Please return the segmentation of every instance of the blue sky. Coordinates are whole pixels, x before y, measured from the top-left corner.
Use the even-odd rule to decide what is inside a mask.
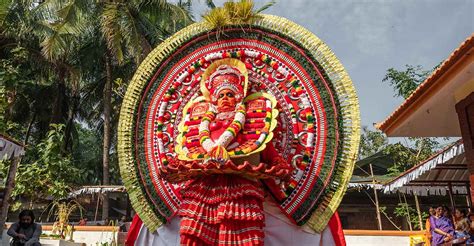
[[[422,66],[426,69],[430,69],[445,59],[469,36],[474,32],[474,0],[301,0],[285,1],[281,0],[263,13],[282,16],[299,24],[313,32],[329,46],[344,65],[355,85],[360,101],[362,125],[372,126],[372,123],[384,120],[404,100],[395,97],[392,88],[386,83],[381,82],[388,68],[404,69],[405,64]],[[203,0],[193,2],[193,12],[197,18],[207,10]],[[220,7],[224,1],[214,1]],[[263,1],[256,1],[257,6],[261,6]]]

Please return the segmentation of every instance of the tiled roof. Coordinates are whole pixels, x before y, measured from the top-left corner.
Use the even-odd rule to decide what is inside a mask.
[[[426,186],[438,186],[457,178],[455,174],[463,173],[466,180],[459,180],[459,182],[468,182],[469,173],[468,172],[467,167],[459,168],[459,164],[465,163],[465,159],[463,155],[465,152],[464,146],[462,140],[459,140],[413,167],[396,177],[392,180],[384,184],[384,190],[386,193],[391,192],[399,188],[406,186],[411,186],[410,182],[419,179],[419,182],[424,182]],[[444,168],[438,170],[438,172],[434,175],[424,175],[440,166],[444,166]],[[444,178],[450,179],[448,181]]]

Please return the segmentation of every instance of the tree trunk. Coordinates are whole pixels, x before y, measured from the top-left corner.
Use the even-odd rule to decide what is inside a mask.
[[[13,190],[15,186],[15,178],[19,165],[21,161],[21,157],[17,157],[12,160],[12,163],[8,171],[7,179],[6,180],[4,194],[1,206],[0,221],[0,228],[2,228],[2,233],[0,233],[0,240],[3,234],[3,229],[7,218],[10,202],[10,198]],[[26,146],[28,142],[32,127],[33,124],[36,118],[36,113],[34,113],[32,118],[28,126],[24,141],[24,146]]]
[[[68,152],[72,153],[73,149],[73,136],[72,138],[73,133],[72,132],[74,128],[74,117],[77,112],[79,101],[79,96],[75,95],[74,94],[71,98],[71,102],[69,107],[67,116],[68,118],[66,122],[65,133],[64,149]]]
[[[56,96],[54,102],[50,123],[55,124],[62,123],[63,115],[63,106],[65,95],[66,90],[65,81],[65,76],[63,71],[58,71],[58,78],[56,90]]]
[[[103,185],[110,185],[109,176],[109,155],[111,134],[110,130],[111,126],[111,105],[112,83],[112,74],[110,60],[110,58],[107,54],[105,58],[106,74],[106,80],[103,92],[103,103],[104,109],[103,116],[104,114],[103,135]],[[109,206],[108,195],[104,193],[104,196],[102,210],[102,219],[105,220],[109,215]]]
[[[137,64],[140,64],[153,49],[153,48],[146,38],[143,35],[142,37],[142,46],[141,44],[142,49],[142,53],[143,54],[139,55],[139,63]]]

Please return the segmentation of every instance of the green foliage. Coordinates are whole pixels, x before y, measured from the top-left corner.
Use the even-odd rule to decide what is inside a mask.
[[[440,143],[434,138],[404,138],[401,142],[389,143],[387,137],[382,132],[369,130],[367,127],[363,127],[362,130],[359,154],[361,160],[382,151],[385,154],[389,156],[393,161],[393,165],[388,170],[387,176],[396,176],[432,156],[435,152],[441,148]]]
[[[9,125],[7,121],[5,116],[8,106],[7,94],[4,86],[2,85],[4,84],[0,84],[0,132],[6,132],[8,131]]]
[[[108,2],[98,6],[100,18],[100,29],[107,43],[108,48],[120,64],[124,61],[124,55],[127,53],[139,61],[141,60],[143,51],[152,47],[145,47],[142,42],[149,42],[144,35],[150,35],[152,31],[156,37],[161,37],[168,32],[173,33],[174,31],[168,29],[169,27],[162,26],[158,23],[163,23],[163,20],[170,18],[175,20],[176,27],[181,25],[179,23],[181,19],[186,25],[191,23],[191,19],[187,13],[181,9],[164,1],[125,1],[124,3],[112,2]],[[141,29],[143,25],[149,25],[150,29],[146,30]],[[161,10],[160,15],[156,15],[156,10]],[[170,20],[167,24],[171,23]]]
[[[394,212],[394,214],[398,217],[409,219],[411,224],[412,224],[414,229],[419,229],[419,230],[423,227],[421,227],[417,211],[413,207],[406,203],[398,203],[397,207],[395,207]],[[422,219],[422,224],[429,217],[428,213],[422,211],[421,215]]]
[[[22,69],[21,71],[22,61],[28,57],[28,53],[24,47],[18,46],[8,51],[10,51],[9,57],[3,58],[0,61],[0,81],[2,86],[9,87],[15,87],[19,83],[18,81],[24,82],[28,80],[23,73]]]
[[[64,138],[64,125],[52,125],[45,139],[33,148],[28,148],[28,156],[36,156],[36,158],[30,158],[34,161],[30,163],[25,161],[20,164],[18,170],[16,178],[16,185],[11,196],[15,197],[19,196],[30,199],[33,202],[44,198],[51,197],[56,200],[66,198],[77,178],[81,175],[79,169],[73,165],[70,154],[66,153],[63,148]]]
[[[12,0],[0,0],[0,26],[2,25],[5,18],[8,12],[8,9],[10,5]]]
[[[425,70],[420,66],[405,65],[406,70],[397,70],[393,68],[388,69],[387,73],[383,79],[383,82],[387,82],[394,88],[395,92],[395,96],[403,97],[404,99],[408,98],[415,89],[426,79],[428,75],[432,73],[432,70]]]
[[[367,126],[362,126],[362,130],[359,153],[359,159],[363,159],[372,155],[384,149],[388,144],[388,140],[386,136],[380,131],[373,131],[369,130]]]
[[[403,172],[425,160],[435,153],[441,147],[439,142],[434,138],[405,138],[404,143],[400,142],[387,145],[383,151],[394,159],[394,165],[389,169],[389,175],[395,176]],[[433,71],[436,67],[431,70],[425,70],[420,66],[405,65],[405,70],[397,70],[393,68],[388,69],[387,73],[383,79],[383,82],[388,82],[393,88],[396,96],[408,98],[412,93]],[[372,148],[378,149],[376,142],[374,142]]]
[[[29,76],[31,71],[27,68],[25,68],[23,61],[28,56],[28,52],[22,47],[18,46],[10,50],[8,55],[0,60],[0,132],[4,133],[15,138],[19,138],[24,134],[24,130],[21,125],[25,122],[14,120],[14,118],[18,118],[25,117],[28,113],[18,111],[28,111],[28,105],[24,105],[24,107],[20,107],[20,105],[15,105],[13,102],[17,100],[23,101],[30,96],[28,94],[28,89],[33,83]]]
[[[0,0],[0,132],[26,143],[26,153],[19,164],[13,196],[16,200],[12,205],[12,209],[20,209],[24,200],[34,202],[43,198],[63,199],[73,187],[79,185],[101,184],[104,135],[111,136],[110,151],[105,156],[110,158],[111,183],[116,184],[121,182],[118,169],[118,159],[116,151],[116,130],[124,89],[140,62],[153,48],[175,32],[192,23],[192,17],[190,13],[191,1],[179,1],[172,3],[163,0],[153,1],[123,1],[54,0],[42,1],[24,0],[20,1]],[[103,129],[105,103],[111,104],[111,130],[106,134]],[[104,85],[106,81],[115,81],[111,99],[104,100]],[[0,163],[1,175],[4,179],[10,163],[4,160]]]
[[[224,3],[223,7],[216,7],[213,3],[208,1],[207,3],[211,10],[202,16],[205,23],[211,28],[216,28],[219,32],[226,25],[234,24],[235,25],[250,24],[254,22],[260,18],[259,14],[270,7],[276,2],[272,1],[265,4],[260,8],[255,10],[255,5],[253,0],[241,0],[236,2],[230,1]]]
[[[425,160],[431,156],[439,149],[440,145],[434,138],[409,138],[409,143],[404,145],[400,142],[388,145],[383,151],[387,154],[391,156],[394,162],[392,167],[389,168],[389,175],[396,176],[414,166],[420,163]]]
[[[76,168],[80,169],[80,176],[75,177],[77,184],[84,185],[100,185],[102,178],[102,145],[97,143],[102,143],[102,138],[100,133],[94,129],[87,128],[78,124],[76,127],[78,136],[73,148],[72,155],[72,160]],[[117,158],[114,153],[111,157],[110,169],[112,184],[121,184]]]
[[[16,1],[0,1],[0,90],[0,131],[16,139],[27,140],[27,152],[20,166],[21,173],[18,178],[27,180],[46,171],[44,166],[70,167],[82,171],[72,180],[68,180],[67,185],[86,184],[100,184],[102,172],[103,112],[103,90],[106,76],[111,76],[115,84],[112,96],[111,134],[112,138],[110,155],[111,161],[110,166],[113,183],[120,183],[116,152],[116,141],[115,130],[124,90],[139,63],[152,48],[177,31],[192,22],[190,11],[190,1],[179,1],[175,4],[164,1],[90,1],[86,0]],[[47,149],[46,141],[50,141],[49,123],[64,124],[61,130],[63,137],[57,146],[61,151]],[[111,56],[111,74],[106,74],[104,56]],[[46,156],[58,156],[62,156],[56,160],[50,160]],[[48,191],[59,197],[58,192]],[[111,15],[111,10],[116,11],[116,15]],[[19,185],[22,190],[28,189]]]
[[[72,156],[74,163],[80,163],[81,167],[82,180],[79,182],[86,184],[92,185],[96,185],[100,184],[101,177],[100,175],[102,171],[101,169],[102,159],[102,146],[99,144],[102,140],[100,134],[93,130],[78,126],[78,132],[77,132],[79,141],[76,142],[73,149]]]

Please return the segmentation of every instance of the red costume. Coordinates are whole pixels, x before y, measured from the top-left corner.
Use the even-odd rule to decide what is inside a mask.
[[[246,22],[226,24],[218,29],[202,23],[193,24],[166,41],[152,52],[139,68],[126,93],[121,112],[118,147],[121,173],[131,201],[141,220],[135,220],[140,229],[132,229],[128,241],[141,245],[273,245],[306,244],[345,245],[336,210],[346,189],[358,151],[359,131],[359,114],[356,94],[349,78],[342,66],[325,44],[302,27],[282,18],[258,14],[258,18],[244,18]],[[228,3],[227,7],[241,4],[244,8],[244,2]],[[234,16],[233,21],[240,20]]]

